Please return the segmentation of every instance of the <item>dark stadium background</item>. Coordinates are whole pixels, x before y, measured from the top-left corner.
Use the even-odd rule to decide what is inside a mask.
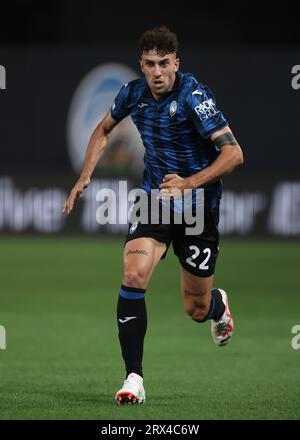
[[[0,324],[7,329],[7,349],[0,352],[5,408],[0,414],[0,418],[220,418],[300,418],[296,375],[300,352],[291,348],[292,326],[300,324],[298,279],[300,220],[299,138],[300,78],[300,35],[295,2],[186,2],[181,6],[174,2],[149,2],[139,6],[129,2],[118,5],[89,0],[78,2],[67,0],[43,2],[20,0],[1,4],[0,33],[0,64],[6,70],[6,90],[0,90],[0,275]],[[218,104],[244,150],[245,164],[224,180],[225,189],[221,213],[222,250],[218,265],[216,281],[233,292],[233,304],[238,317],[239,333],[223,356],[213,353],[209,335],[201,334],[196,355],[193,348],[199,337],[196,329],[183,315],[178,292],[177,262],[171,254],[157,271],[150,288],[149,303],[153,324],[149,336],[147,360],[150,394],[147,413],[124,411],[120,414],[113,405],[112,396],[123,375],[114,321],[114,306],[120,280],[123,228],[100,228],[93,223],[95,206],[90,203],[94,193],[90,192],[77,204],[74,214],[66,219],[59,212],[65,197],[77,177],[69,156],[67,126],[71,102],[80,81],[95,67],[108,63],[122,64],[138,73],[138,40],[143,30],[163,24],[176,31],[180,44],[181,70],[192,72],[213,90]],[[177,365],[173,381],[182,380],[181,350],[184,345],[190,377],[186,384],[185,409],[179,404],[182,397],[169,395],[173,382],[170,376],[164,391],[175,406],[167,398],[151,408],[151,393],[159,399],[154,371],[165,380],[170,363]],[[107,167],[94,171],[95,189],[128,178],[131,186],[138,184],[138,176],[130,170]],[[198,410],[198,402],[193,380],[206,387],[208,379],[201,366],[204,354],[209,360],[209,365],[216,374],[214,386],[206,395],[205,409]],[[210,397],[230,391],[235,388],[234,403],[215,409]],[[218,365],[224,361],[237,366],[225,387]],[[200,379],[193,369],[200,357]],[[156,365],[161,358],[165,361],[162,371]],[[181,327],[189,337],[190,345],[180,332]],[[57,338],[54,329],[55,325],[63,337]],[[159,337],[167,332],[166,341]]]
[[[299,237],[300,229],[298,220],[300,189],[297,179],[299,174],[298,117],[300,92],[292,87],[293,76],[298,85],[299,37],[294,3],[288,2],[279,5],[266,2],[243,2],[235,5],[222,2],[217,6],[208,2],[185,2],[185,6],[180,8],[171,2],[146,7],[145,11],[129,3],[118,6],[116,14],[109,5],[89,0],[83,6],[82,2],[62,1],[41,2],[31,1],[10,2],[2,6],[0,37],[1,65],[5,66],[7,89],[1,91],[0,112],[1,129],[0,202],[9,206],[8,186],[23,199],[29,189],[36,188],[52,191],[55,187],[57,199],[64,198],[76,176],[71,165],[68,151],[67,123],[71,100],[80,81],[95,67],[110,62],[122,64],[139,73],[137,42],[143,30],[164,23],[177,32],[180,42],[181,70],[192,72],[212,89],[217,101],[245,152],[245,165],[225,180],[225,188],[230,194],[224,196],[222,231],[225,235]],[[6,207],[4,216],[0,220],[0,233],[27,232],[99,232],[99,228],[83,229],[82,220],[84,207],[80,204],[71,219],[63,220],[51,228],[41,226],[29,215],[27,219],[21,220],[22,212],[14,213]],[[95,178],[112,175],[107,167],[106,172],[95,171]],[[237,209],[245,213],[241,216],[234,214]],[[290,204],[282,202],[285,197],[290,198]],[[129,177],[125,169],[122,178]],[[39,222],[44,223],[43,213]],[[134,186],[139,182],[137,174]]]

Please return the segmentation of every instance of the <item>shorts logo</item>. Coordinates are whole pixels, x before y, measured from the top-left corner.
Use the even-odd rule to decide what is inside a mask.
[[[203,121],[216,115],[219,111],[215,108],[215,104],[213,101],[213,99],[208,99],[210,100],[207,100],[195,107],[194,108],[194,109],[199,117],[200,115],[200,120]]]
[[[134,222],[131,226],[129,232],[130,234],[134,233],[134,232],[136,229],[138,225],[138,222]]]
[[[177,110],[177,103],[176,101],[172,101],[170,105],[170,116],[174,116]]]

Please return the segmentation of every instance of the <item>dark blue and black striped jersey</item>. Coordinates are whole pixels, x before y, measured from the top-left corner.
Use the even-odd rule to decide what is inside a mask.
[[[130,114],[140,134],[145,148],[144,162],[145,166],[141,187],[150,193],[151,189],[158,189],[165,175],[173,173],[185,178],[190,176],[205,168],[215,160],[220,152],[209,138],[212,134],[228,125],[221,111],[217,109],[215,100],[210,90],[203,84],[198,82],[192,74],[178,72],[174,87],[159,100],[154,99],[144,77],[134,80],[123,86],[116,98],[111,110],[111,117],[118,122]],[[222,190],[222,184],[220,180],[204,186],[206,204],[213,205],[218,204]]]

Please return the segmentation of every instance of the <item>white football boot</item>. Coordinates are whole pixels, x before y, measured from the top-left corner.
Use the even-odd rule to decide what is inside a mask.
[[[214,341],[216,345],[221,346],[225,346],[234,333],[234,325],[233,320],[231,314],[229,310],[228,301],[227,295],[225,291],[221,289],[217,289],[221,292],[223,302],[225,306],[225,310],[221,318],[217,320],[211,320],[211,333]]]
[[[143,378],[135,373],[130,373],[127,378],[124,382],[122,388],[116,393],[115,398],[116,401],[119,405],[126,404],[144,403],[145,399],[146,399],[145,392],[143,385]]]

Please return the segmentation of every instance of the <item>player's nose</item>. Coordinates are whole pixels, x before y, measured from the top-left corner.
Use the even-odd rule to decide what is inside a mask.
[[[154,73],[155,77],[159,77],[161,74],[160,66],[159,65],[155,65],[154,69]]]

